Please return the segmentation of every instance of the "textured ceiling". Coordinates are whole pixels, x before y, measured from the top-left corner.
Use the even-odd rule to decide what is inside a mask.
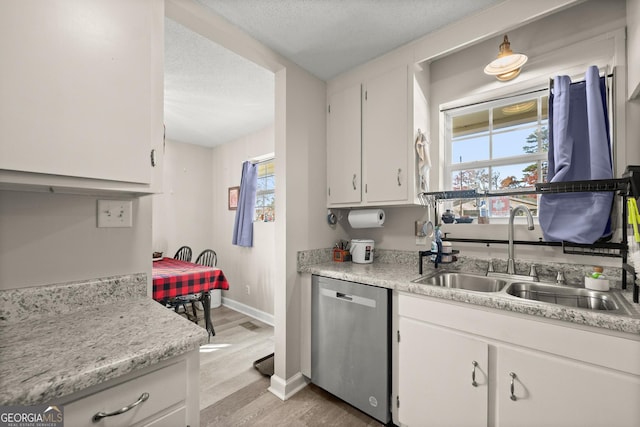
[[[370,60],[446,25],[502,1],[498,0],[196,0],[270,48],[323,80],[328,80],[347,70]],[[232,141],[262,128],[273,122],[274,110],[274,78],[273,74],[166,18],[165,43],[165,118],[167,138],[175,141],[210,146]]]

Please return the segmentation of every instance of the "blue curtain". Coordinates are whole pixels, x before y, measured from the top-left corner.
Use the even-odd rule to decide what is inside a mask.
[[[562,182],[613,178],[609,130],[609,122],[606,105],[606,90],[605,77],[600,77],[597,67],[593,66],[586,71],[585,81],[572,83],[568,76],[555,76],[549,100],[549,123],[548,182]],[[603,237],[611,236],[611,225],[610,220],[614,194],[610,192],[581,192],[556,195],[546,194],[540,197],[539,222],[546,241],[565,241],[590,244]]]
[[[242,168],[242,173],[238,205],[236,213],[232,240],[232,244],[240,246],[249,247],[253,247],[253,223],[255,207],[257,182],[257,166],[248,161],[244,161]]]

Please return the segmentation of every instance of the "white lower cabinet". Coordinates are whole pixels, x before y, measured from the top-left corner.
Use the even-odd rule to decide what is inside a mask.
[[[448,331],[426,323],[407,318],[400,317],[399,324],[401,335],[399,358],[398,394],[401,398],[398,410],[399,421],[404,425],[413,426],[429,425],[438,426],[486,426],[488,387],[487,375],[488,357],[488,346],[485,342]],[[430,350],[426,347],[427,343],[437,343],[437,347]]]
[[[430,298],[397,292],[394,296],[394,326],[397,330],[397,337],[394,341],[394,423],[403,426],[496,426],[500,427],[541,426],[638,427],[640,421],[640,337],[606,333],[535,320],[523,315],[517,315],[455,303],[441,302]]]
[[[502,347],[497,349],[497,396],[496,427],[529,426],[533,427],[546,426],[579,427],[636,426],[640,425],[640,379],[636,376],[632,376],[573,360],[540,354],[532,351]]]
[[[64,408],[64,417],[65,425],[77,427],[113,427],[146,426],[160,427],[199,426],[198,370],[199,360],[198,349],[183,356],[149,367],[103,383],[51,404],[62,404]],[[94,421],[95,414],[112,414],[112,416],[100,416],[98,420]],[[119,414],[113,413],[127,407],[131,408]]]

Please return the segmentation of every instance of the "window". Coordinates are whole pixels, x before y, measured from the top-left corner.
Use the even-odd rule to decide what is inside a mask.
[[[273,158],[264,161],[258,162],[256,201],[254,221],[267,222],[271,222],[275,221],[275,163]]]
[[[534,187],[536,183],[545,181],[547,168],[548,134],[548,95],[543,90],[538,94],[527,94],[444,111],[445,135],[445,165],[444,188],[460,190],[496,191]],[[524,204],[531,209],[532,214],[537,215],[538,195],[515,195],[511,196],[489,198],[488,217],[508,217],[510,206],[516,204]],[[453,202],[452,209],[456,216],[479,216],[479,207],[474,200],[460,200]]]

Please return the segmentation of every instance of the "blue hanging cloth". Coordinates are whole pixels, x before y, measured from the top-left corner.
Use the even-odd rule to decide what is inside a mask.
[[[571,83],[569,76],[555,76],[553,84],[553,90],[549,98],[549,125],[548,182],[560,182],[605,179],[613,178],[608,118],[606,104],[606,92],[605,77],[600,77],[597,67],[593,66],[586,71],[585,82]],[[611,233],[611,214],[614,194],[610,192],[582,192],[556,195],[545,194],[540,197],[539,220],[545,241],[565,241],[577,243],[591,244],[603,237],[609,237]]]
[[[242,169],[242,173],[240,189],[232,239],[232,244],[238,246],[253,247],[253,223],[255,208],[257,181],[257,165],[245,160]]]

